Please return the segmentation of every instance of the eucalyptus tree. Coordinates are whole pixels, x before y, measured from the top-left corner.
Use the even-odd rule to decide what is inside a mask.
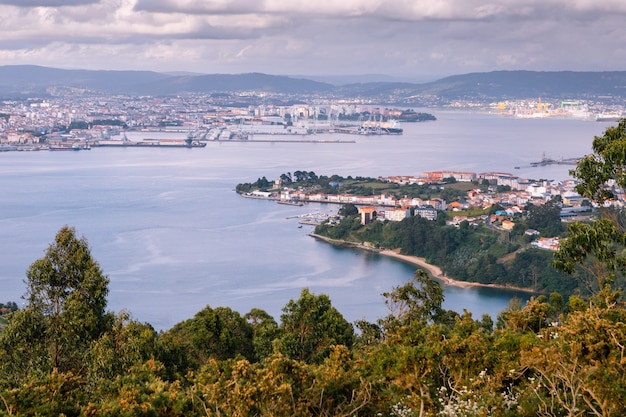
[[[269,315],[266,311],[254,307],[249,313],[245,314],[243,318],[249,323],[252,328],[253,334],[252,336],[255,356],[255,360],[260,360],[270,356],[273,352],[273,341],[278,337],[279,333],[278,325],[273,317]]]
[[[6,329],[0,338],[0,350],[6,352],[9,348],[10,362],[2,368],[21,368],[22,372],[49,372],[55,369],[61,372],[72,371],[78,374],[83,368],[83,358],[91,342],[99,337],[111,323],[112,317],[105,312],[109,280],[93,257],[86,239],[77,237],[74,227],[63,226],[57,233],[54,242],[49,245],[43,257],[35,261],[27,270],[25,282],[27,290],[23,297],[26,301],[25,308],[15,313]]]
[[[391,316],[387,318],[387,321],[394,321],[401,325],[407,324],[413,321],[417,321],[425,323],[429,321],[436,322],[447,313],[441,308],[444,299],[442,287],[423,270],[417,270],[414,275],[413,279],[401,286],[396,287],[390,292],[383,293],[387,305],[391,312]]]
[[[280,335],[276,342],[276,347],[279,352],[291,358],[311,363],[320,363],[328,357],[334,345],[342,345],[351,348],[354,337],[354,328],[331,303],[330,299],[326,294],[317,295],[313,294],[307,289],[303,289],[298,300],[290,300],[284,308],[281,316]]]
[[[194,371],[205,365],[211,360],[224,360],[240,356],[250,360],[254,359],[253,327],[237,312],[227,307],[212,308],[207,306],[193,317],[177,324],[167,331],[160,335],[159,340],[161,348],[160,358],[172,376],[176,373],[183,375],[188,371]]]

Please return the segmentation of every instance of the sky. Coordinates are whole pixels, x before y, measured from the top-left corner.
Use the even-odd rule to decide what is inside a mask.
[[[450,75],[500,70],[577,71],[601,71],[626,70],[626,0],[231,0],[0,0],[0,65],[30,64],[69,69],[147,70],[163,72],[190,72],[210,74],[236,74],[253,72],[298,76],[336,76],[380,74],[406,81],[430,81]]]

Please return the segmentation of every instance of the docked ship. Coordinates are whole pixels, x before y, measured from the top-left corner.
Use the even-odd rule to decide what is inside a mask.
[[[403,135],[403,129],[399,127],[397,121],[393,120],[384,121],[376,120],[369,120],[362,123],[359,129],[359,134],[370,135]]]
[[[62,144],[50,145],[47,150],[54,151],[71,151],[90,150],[91,148],[90,144],[84,143],[75,143],[70,145],[68,144]]]
[[[130,141],[125,134],[121,140],[101,140],[94,144],[94,146],[105,147],[151,147],[174,148],[201,148],[206,147],[206,142],[196,141],[191,133],[186,139],[158,139],[148,138],[137,141]]]
[[[602,122],[609,121],[614,121],[612,122],[618,121],[622,118],[622,114],[618,113],[598,113],[595,120],[598,121]]]
[[[277,203],[280,204],[286,205],[303,206],[304,204],[304,203],[298,200],[278,200]]]

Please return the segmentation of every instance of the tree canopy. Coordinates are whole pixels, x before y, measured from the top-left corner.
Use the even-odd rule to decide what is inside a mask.
[[[27,270],[25,280],[27,291],[24,297],[27,303],[24,309],[14,313],[9,326],[0,341],[0,346],[13,352],[22,350],[26,354],[19,357],[13,355],[12,364],[17,368],[25,361],[34,361],[40,364],[42,370],[56,369],[66,371],[83,372],[81,360],[92,341],[100,337],[111,321],[111,316],[104,313],[107,301],[109,279],[92,256],[86,239],[77,237],[74,228],[64,226],[58,232],[53,243],[49,245],[43,257],[35,261]]]
[[[384,293],[392,314],[373,323],[358,321],[358,336],[325,294],[315,295],[307,289],[285,305],[279,324],[263,310],[253,309],[243,316],[227,307],[206,308],[166,332],[157,332],[148,324],[135,321],[129,312],[105,313],[107,279],[93,259],[84,238],[77,238],[73,228],[63,227],[43,257],[32,264],[27,273],[27,306],[10,314],[6,328],[0,332],[0,415],[132,416],[350,416],[361,415],[400,416],[470,416],[495,415],[508,417],[596,415],[619,416],[626,414],[626,368],[623,342],[626,338],[626,311],[621,304],[589,302],[573,296],[567,302],[559,293],[533,298],[525,305],[513,299],[509,308],[500,314],[495,330],[490,316],[475,320],[470,313],[457,314],[442,309],[443,295],[440,285],[419,270],[411,280]]]
[[[584,280],[586,286],[592,291],[614,300],[623,296],[624,274],[626,267],[626,216],[622,208],[612,208],[608,203],[616,197],[617,190],[626,188],[626,119],[621,119],[617,126],[608,127],[603,136],[595,137],[592,145],[593,153],[580,160],[571,174],[581,181],[576,188],[579,194],[588,198],[597,205],[601,218],[591,223],[576,222],[569,226],[567,239],[561,243],[559,251],[555,256],[554,265],[559,269],[576,276],[580,270],[595,278],[595,281]]]
[[[329,354],[333,345],[340,345],[351,346],[353,341],[353,327],[332,305],[329,297],[325,294],[317,295],[310,293],[308,289],[303,289],[298,300],[290,300],[283,310],[280,327],[282,337],[277,340],[278,351],[291,358],[308,362],[321,363]]]

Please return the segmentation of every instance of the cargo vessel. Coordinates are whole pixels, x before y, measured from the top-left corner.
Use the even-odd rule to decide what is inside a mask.
[[[149,147],[172,148],[201,148],[206,147],[206,143],[195,140],[191,135],[184,139],[158,139],[148,138],[137,141],[131,141],[125,136],[120,140],[101,140],[95,143],[94,146],[103,147]]]
[[[607,121],[619,121],[622,117],[623,116],[619,113],[598,113],[595,120],[598,121],[602,122]]]

